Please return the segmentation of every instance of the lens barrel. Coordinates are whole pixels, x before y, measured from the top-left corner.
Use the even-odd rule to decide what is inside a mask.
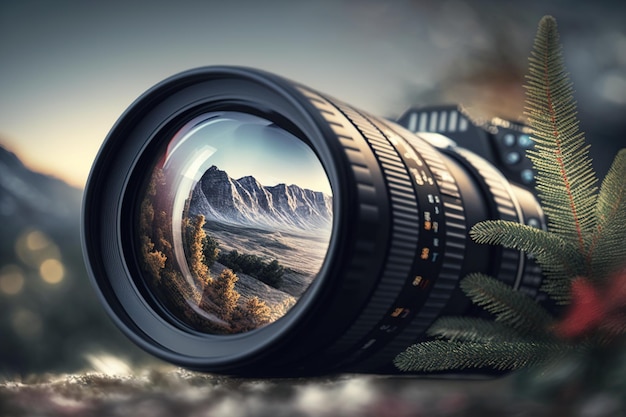
[[[425,338],[426,329],[440,316],[478,314],[457,287],[460,279],[471,272],[485,272],[536,298],[541,281],[540,270],[516,251],[473,243],[467,234],[472,225],[484,219],[502,219],[545,227],[543,214],[533,194],[507,181],[497,169],[480,157],[437,136],[416,134],[301,85],[263,71],[238,67],[205,67],[181,73],[158,84],[133,103],[111,130],[94,164],[85,191],[83,214],[83,246],[90,275],[107,311],[123,332],[143,349],[169,362],[196,370],[246,376],[296,376],[341,372],[397,373],[391,360],[408,346]],[[263,281],[265,275],[282,278],[277,282]]]

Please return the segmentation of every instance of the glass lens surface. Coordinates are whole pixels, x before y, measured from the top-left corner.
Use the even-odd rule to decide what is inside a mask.
[[[332,216],[332,194],[328,178],[318,158],[308,145],[288,131],[261,117],[239,112],[210,112],[191,120],[173,136],[159,157],[140,195],[136,233],[139,263],[147,288],[168,312],[187,325],[201,332],[213,334],[233,334],[246,332],[269,324],[284,316],[310,286],[318,274],[325,258],[331,236]]]

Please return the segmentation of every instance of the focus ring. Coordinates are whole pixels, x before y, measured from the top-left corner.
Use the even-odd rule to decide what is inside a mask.
[[[499,219],[523,224],[523,218],[520,207],[519,207],[507,181],[493,166],[477,155],[470,152],[463,148],[456,148],[455,152],[469,163],[482,180],[488,189],[488,194],[493,202]],[[519,287],[524,269],[524,258],[519,251],[509,248],[501,247],[501,261],[498,270],[494,273],[500,281],[516,289]]]

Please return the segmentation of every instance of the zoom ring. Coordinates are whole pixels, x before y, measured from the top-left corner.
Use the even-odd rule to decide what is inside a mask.
[[[441,231],[444,237],[442,261],[436,274],[432,279],[434,283],[428,296],[416,314],[409,318],[409,322],[403,330],[398,332],[376,355],[371,356],[364,362],[359,365],[374,370],[382,369],[389,364],[398,353],[417,341],[441,314],[455,291],[461,278],[464,257],[467,228],[463,205],[457,184],[441,158],[432,147],[420,139],[413,136],[405,136],[411,147],[420,154],[432,173],[439,191],[440,205],[443,216]],[[400,143],[405,142],[400,137],[386,128],[385,133]],[[419,227],[425,227],[424,223]]]
[[[379,283],[359,317],[346,332],[341,339],[326,352],[332,354],[340,353],[352,347],[371,331],[373,325],[381,320],[389,310],[390,302],[398,298],[405,280],[410,273],[418,243],[419,211],[410,176],[397,151],[375,126],[361,114],[343,104],[337,104],[338,110],[356,126],[368,143],[375,155],[383,172],[385,181],[388,188],[391,206],[392,222],[389,250]]]
[[[381,277],[360,314],[339,340],[324,351],[328,355],[339,354],[357,343],[387,311],[391,302],[397,298],[409,273],[415,256],[418,238],[418,208],[411,180],[395,149],[373,125],[357,113],[342,105],[342,110],[350,114],[354,120],[324,98],[314,92],[304,88],[299,89],[317,109],[333,131],[351,162],[353,173],[357,182],[357,189],[361,192],[362,185],[373,188],[374,181],[369,180],[363,185],[363,176],[366,180],[374,175],[373,170],[363,171],[366,166],[364,153],[358,142],[365,140],[365,144],[374,155],[380,169],[380,175],[385,185],[385,197],[378,200],[388,200],[392,214],[388,217],[395,220],[390,226],[389,251],[384,255],[385,261]],[[356,246],[364,246],[369,242],[360,242]],[[370,257],[381,254],[374,254],[369,250]],[[361,194],[357,200],[361,206]],[[366,256],[369,252],[362,251]],[[387,195],[394,196],[387,199]]]

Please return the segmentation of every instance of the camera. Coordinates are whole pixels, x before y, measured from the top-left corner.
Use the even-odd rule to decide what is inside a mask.
[[[527,188],[532,192],[534,183],[534,173],[532,163],[526,156],[526,151],[532,148],[534,143],[530,137],[531,130],[522,123],[506,120],[497,117],[490,120],[477,120],[471,117],[461,106],[451,105],[443,105],[424,108],[412,108],[405,112],[396,122],[414,133],[425,132],[431,132],[440,133],[455,141],[458,145],[479,155],[495,166],[509,181]]]
[[[218,66],[190,70],[164,80],[135,101],[112,128],[95,161],[85,191],[83,211],[83,247],[90,276],[106,310],[120,329],[141,348],[171,363],[196,370],[242,376],[287,377],[343,372],[398,373],[391,361],[399,353],[425,337],[426,330],[439,316],[479,314],[459,289],[459,280],[471,272],[484,272],[536,298],[543,275],[534,263],[515,250],[476,244],[467,236],[471,226],[485,219],[503,219],[545,228],[544,214],[531,190],[532,172],[520,148],[530,146],[524,126],[503,121],[477,126],[457,107],[410,109],[397,123],[378,118],[324,94],[271,73],[249,68]]]

